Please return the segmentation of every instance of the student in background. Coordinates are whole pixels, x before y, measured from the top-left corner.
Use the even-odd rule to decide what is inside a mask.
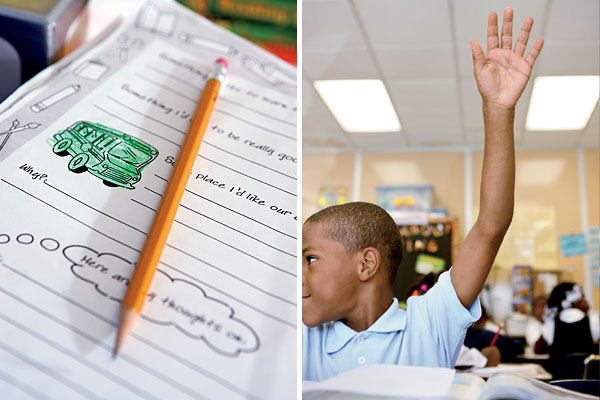
[[[600,321],[598,312],[589,313],[589,306],[584,296],[582,288],[577,283],[565,282],[556,286],[549,297],[545,319],[542,329],[542,336],[538,341],[539,352],[546,351],[555,356],[578,352],[590,353],[598,354],[598,344],[600,333]]]
[[[531,350],[535,350],[535,345],[538,340],[541,336],[543,331],[543,327],[545,310],[547,303],[547,296],[538,296],[533,300],[532,305],[532,311],[527,324],[526,328],[525,337],[527,345]]]
[[[543,39],[537,40],[528,54],[524,56],[533,21],[530,17],[525,19],[513,50],[512,25],[513,9],[505,8],[500,41],[496,13],[488,15],[487,56],[476,41],[471,41],[475,80],[482,98],[485,138],[479,215],[473,227],[467,236],[451,270],[442,274],[437,284],[424,295],[409,298],[406,311],[399,309],[393,294],[392,284],[402,257],[402,242],[398,228],[387,212],[375,205],[360,202],[326,208],[308,218],[303,227],[302,309],[303,329],[303,379],[320,381],[365,364],[389,364],[452,367],[462,346],[466,329],[479,318],[480,310],[478,297],[512,218],[514,203],[515,164],[514,157],[514,122],[515,106],[529,79],[533,65],[543,45]]]
[[[589,314],[589,306],[584,296],[582,288],[577,283],[565,282],[556,286],[552,291],[548,301],[542,335],[535,345],[536,352],[548,352],[550,356],[549,372],[553,375],[553,379],[577,379],[583,376],[583,360],[588,354],[599,354],[598,344],[600,333],[600,321],[598,312]]]
[[[489,316],[485,307],[485,306],[482,305],[482,313],[480,319],[473,324],[473,328],[477,328],[493,332],[493,333],[497,332],[500,328],[500,326],[493,321],[492,320]]]

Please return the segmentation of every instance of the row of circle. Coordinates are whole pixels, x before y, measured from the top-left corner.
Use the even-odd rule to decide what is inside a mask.
[[[45,238],[40,240],[41,247],[48,251],[54,251],[56,250],[61,246],[57,240],[50,238]],[[26,244],[26,245],[30,244],[34,242],[34,236],[28,233],[23,233],[16,236],[16,241],[21,244]],[[10,235],[2,233],[0,236],[0,245],[5,244],[10,242]]]

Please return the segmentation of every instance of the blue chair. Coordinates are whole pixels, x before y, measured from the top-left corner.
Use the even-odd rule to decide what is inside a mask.
[[[558,386],[567,389],[577,392],[590,395],[600,396],[600,380],[594,379],[574,379],[570,380],[560,380],[548,382],[552,385]]]
[[[583,362],[584,364],[584,368],[583,379],[589,379],[587,378],[593,379],[600,378],[600,355],[596,354],[592,354],[587,357]]]

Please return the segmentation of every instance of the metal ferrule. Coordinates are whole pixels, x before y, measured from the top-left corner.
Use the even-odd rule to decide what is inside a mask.
[[[215,65],[215,69],[210,79],[214,79],[218,81],[222,84],[225,80],[227,69],[224,64],[220,63],[216,63]]]

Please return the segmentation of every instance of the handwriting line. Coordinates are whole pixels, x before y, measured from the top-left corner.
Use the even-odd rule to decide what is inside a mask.
[[[250,239],[265,245],[266,246],[283,254],[287,255],[296,259],[296,255],[288,252],[278,247],[261,240],[256,237],[249,234],[233,227],[223,222],[211,217],[185,205],[183,203],[179,206],[190,211],[227,228],[243,235]],[[144,203],[135,199],[131,198],[132,201],[156,213],[156,209],[155,209]],[[145,188],[154,193],[159,194],[147,188]],[[174,221],[181,222],[176,220]]]
[[[291,276],[296,276],[296,274],[288,271],[272,264],[253,255],[243,250],[204,232],[187,224],[182,222],[175,219],[175,223],[176,222],[185,227],[222,244],[223,245],[235,250],[247,256],[268,266],[274,269],[284,273]]]
[[[11,346],[7,345],[0,341],[0,349],[1,349],[22,361],[23,363],[27,364],[40,372],[52,378],[52,379],[85,397],[85,398],[92,399],[103,400],[91,392],[86,388],[73,381],[66,379],[64,375],[57,372],[22,353],[18,351]],[[4,320],[2,312],[0,313],[0,318]],[[5,292],[1,286],[0,288],[0,292]]]
[[[278,170],[269,167],[257,162],[238,155],[234,153],[217,146],[205,140],[204,139],[203,143],[208,145],[223,152],[227,153],[241,159],[254,164],[270,170],[277,173],[281,175],[292,179],[295,181],[296,177],[286,174]]]
[[[189,210],[201,216],[219,224],[224,226],[249,238],[267,246],[275,250],[292,257],[296,260],[296,255],[292,253],[287,252],[280,248],[276,246],[272,245],[253,236],[224,223],[209,216],[191,208],[181,203],[180,206]]]
[[[297,307],[295,302],[279,296],[248,281],[243,279],[238,276],[207,261],[197,256],[172,245],[168,243],[165,245],[195,260],[199,261],[204,264],[228,276],[233,279],[243,283],[268,296],[293,306],[293,307]]]
[[[117,119],[134,127],[150,134],[165,141],[174,145],[181,148],[181,144],[178,143],[164,137],[164,136],[160,135],[140,126],[132,123],[124,118],[112,113],[97,105],[94,105],[94,107],[116,119]]]
[[[128,227],[146,236],[147,234],[146,232],[125,222],[98,209],[86,203],[67,193],[61,190],[50,184],[46,181],[43,181],[46,185],[60,193],[74,200],[96,212],[107,217]]]
[[[52,205],[30,193],[19,187],[9,182],[2,178],[0,180],[9,185],[33,198],[51,208],[81,224],[103,236],[132,250],[139,253],[140,250],[116,239],[113,237],[78,219],[72,216],[66,212]]]
[[[296,178],[257,162],[246,158],[205,141],[203,142],[216,149],[231,155],[235,157],[254,164],[266,169],[295,180]],[[180,148],[181,145],[149,130],[134,124],[117,115],[106,110],[96,105],[95,107],[109,115],[139,129],[144,131],[168,142]],[[294,196],[297,195],[249,175],[240,172],[234,169],[213,161],[203,156],[197,155],[209,161],[219,165],[225,168],[242,175],[259,182],[277,189]]]
[[[273,116],[254,109],[240,103],[238,103],[227,98],[227,94],[225,91],[224,95],[219,97],[219,99],[256,113],[263,116],[285,124],[296,128],[296,124]],[[200,91],[200,95],[203,89],[194,85],[190,85],[190,82],[150,65],[146,65],[146,67],[164,75],[172,79],[184,83],[188,87],[192,87],[199,91]],[[192,101],[196,101],[198,100],[191,97],[181,93],[164,84],[159,83],[148,78],[138,73],[137,76],[152,83],[162,87]]]
[[[244,301],[239,298],[232,295],[229,291],[225,291],[220,289],[185,272],[166,263],[167,262],[160,261],[161,264],[196,282],[217,292],[224,296],[229,298],[255,311],[256,312],[274,320],[290,327],[296,330],[296,323],[287,321],[274,315],[269,313],[258,307]]]
[[[37,389],[32,386],[20,381],[17,381],[14,377],[6,375],[0,369],[0,379],[6,383],[14,387],[19,389],[34,398],[39,399],[46,400],[46,399],[50,400],[50,398],[37,391]]]
[[[297,238],[294,236],[286,233],[259,221],[233,209],[223,205],[213,200],[207,198],[188,189],[185,190],[185,191],[214,204],[221,207],[250,220],[283,235],[291,238],[295,240]],[[167,179],[155,174],[156,177],[165,181],[166,183]],[[147,189],[156,194],[157,193],[149,189]],[[158,195],[161,196],[163,195]]]
[[[81,310],[112,327],[116,327],[116,322],[109,319],[78,302],[58,292],[42,283],[6,264],[2,263],[1,265],[16,274],[38,286],[50,293],[68,302]],[[35,311],[71,330],[112,354],[112,346],[105,343],[93,337],[53,315],[39,308],[16,295],[10,293],[4,290],[0,286],[0,291],[4,291],[8,295]],[[148,367],[134,358],[127,356],[126,353],[120,353],[119,358],[124,360],[136,366],[170,385],[181,389],[182,385],[158,371]],[[200,372],[207,377],[235,392],[248,396],[250,393],[244,391],[233,384],[232,382],[226,381],[207,370],[202,369],[194,363],[196,371]],[[171,352],[156,343],[150,342],[153,343],[153,348],[167,355],[172,356]],[[133,332],[130,336],[135,338],[141,341],[143,337]],[[190,394],[195,398],[201,394],[194,392]]]
[[[147,398],[160,399],[142,388],[131,384],[128,380],[123,379],[107,370],[101,368],[87,359],[82,357],[78,354],[63,346],[57,342],[22,324],[1,313],[0,314],[0,318],[4,320],[18,329],[26,333],[58,351],[75,361],[104,376],[126,389],[135,394],[142,394],[143,398]]]

